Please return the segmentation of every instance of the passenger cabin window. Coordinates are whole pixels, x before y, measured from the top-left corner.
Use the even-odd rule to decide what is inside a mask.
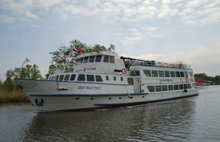
[[[102,57],[103,56],[100,55],[96,56],[95,62],[100,62]]]
[[[60,75],[59,81],[63,81],[64,75]]]
[[[168,91],[167,86],[168,85],[163,85],[162,87],[163,91]]]
[[[179,89],[178,85],[174,85],[174,90],[179,90]]]
[[[156,92],[161,92],[162,90],[161,91],[161,86],[156,86]]]
[[[52,80],[54,81],[58,81],[59,75],[57,76],[52,76]],[[57,77],[58,77],[58,78],[57,79]]]
[[[88,57],[85,57],[83,63],[87,63],[88,61]]]
[[[173,85],[168,85],[169,91],[172,91],[173,89]]]
[[[103,62],[104,62],[108,63],[109,61],[109,56],[108,55],[104,55]]]
[[[158,77],[158,75],[157,70],[152,70],[152,77]]]
[[[135,71],[135,76],[140,76],[140,72],[139,71]]]
[[[149,70],[143,70],[146,76],[147,77],[151,77],[151,71]]]
[[[159,71],[159,77],[164,77],[164,71]]]
[[[90,56],[89,61],[90,63],[94,62],[95,56]]]
[[[96,82],[103,82],[102,77],[100,75],[96,75]]]
[[[106,80],[109,80],[109,76],[106,76]]]
[[[114,63],[115,61],[115,60],[114,56],[110,56],[110,63]]]
[[[64,81],[69,81],[69,79],[70,75],[68,73],[66,76],[65,74]]]
[[[70,80],[71,81],[75,80],[76,74],[72,74]]]
[[[83,74],[79,74],[78,77],[78,79],[76,80],[81,81],[85,81],[85,75]]]
[[[174,71],[170,71],[170,75],[171,77],[175,77],[175,72]]]
[[[184,84],[184,90],[186,88],[187,90],[188,86],[187,84],[186,84]]]
[[[184,72],[180,72],[180,76],[183,77],[184,77]]]
[[[153,86],[147,86],[148,90],[151,92],[155,92],[155,87]]]
[[[87,75],[87,81],[93,81],[94,83],[94,75]]]
[[[188,89],[191,89],[192,88],[191,84],[188,84]]]
[[[178,71],[176,71],[176,77],[180,77],[180,72]]]
[[[170,72],[169,71],[165,71],[165,77],[170,77]]]
[[[179,85],[179,90],[183,90],[184,89],[182,84]]]

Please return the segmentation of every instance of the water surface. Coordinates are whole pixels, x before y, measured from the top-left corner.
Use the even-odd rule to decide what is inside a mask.
[[[220,141],[220,86],[206,86],[199,88],[199,96],[181,99],[147,104],[143,105],[110,109],[86,111],[58,112],[40,112],[38,111],[28,103],[16,104],[0,104],[0,141],[79,141],[126,141],[201,141]]]

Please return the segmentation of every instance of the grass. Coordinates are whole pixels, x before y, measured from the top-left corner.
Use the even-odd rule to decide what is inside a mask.
[[[30,102],[30,101],[25,94],[21,91],[14,91],[10,92],[4,91],[0,91],[0,103],[11,103],[26,102]]]

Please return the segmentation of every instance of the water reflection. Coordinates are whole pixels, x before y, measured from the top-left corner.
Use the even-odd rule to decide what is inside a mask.
[[[181,141],[187,138],[192,131],[191,126],[192,128],[191,120],[194,116],[194,101],[189,101],[192,99],[186,98],[187,99],[174,100],[165,102],[148,104],[147,105],[124,108],[110,109],[104,110],[100,110],[77,112],[55,112],[45,113],[39,112],[34,116],[32,120],[28,125],[27,129],[24,130],[23,135],[21,139],[24,141],[93,141],[132,141],[141,140],[145,141],[152,140],[164,140]]]

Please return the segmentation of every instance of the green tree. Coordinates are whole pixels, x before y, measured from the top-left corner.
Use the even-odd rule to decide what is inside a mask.
[[[12,78],[15,74],[14,73],[12,70],[8,70],[6,73],[6,79],[3,84],[5,90],[9,91],[13,91],[14,87],[14,86]]]
[[[40,73],[40,71],[37,65],[35,63],[32,68],[30,70],[31,76],[30,74],[32,80],[33,79],[37,79],[38,78],[43,79],[43,78]]]
[[[3,89],[3,83],[1,79],[0,80],[0,91],[4,90]]]

